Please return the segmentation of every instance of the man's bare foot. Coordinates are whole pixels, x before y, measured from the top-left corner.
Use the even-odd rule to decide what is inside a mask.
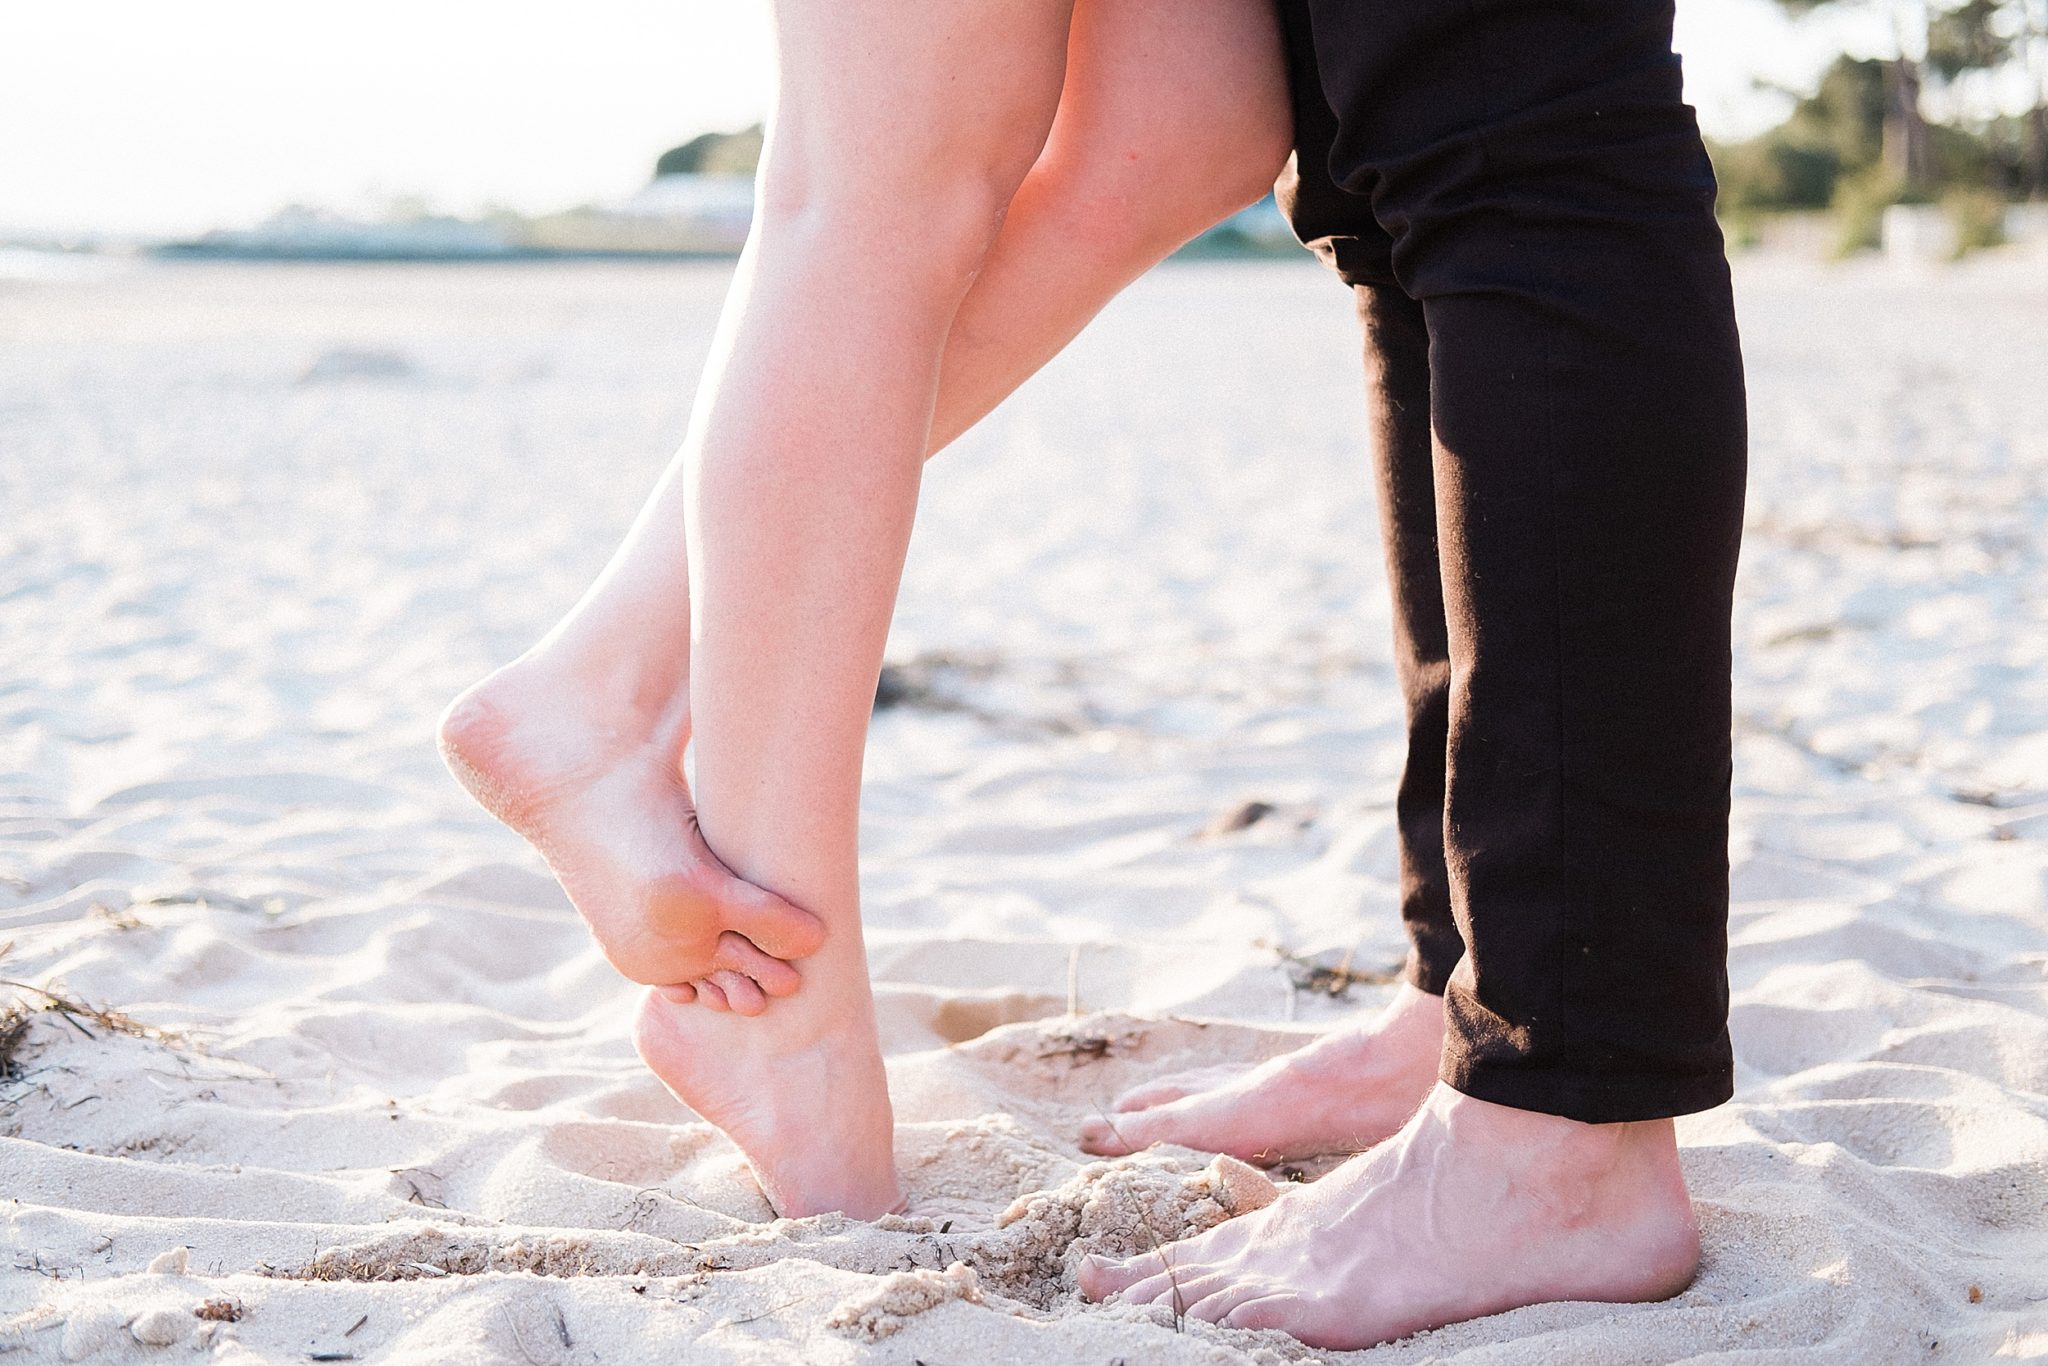
[[[1112,1114],[1083,1124],[1080,1143],[1084,1151],[1107,1156],[1123,1155],[1162,1142],[1231,1155],[1260,1165],[1328,1153],[1362,1151],[1400,1129],[1435,1084],[1445,1029],[1442,999],[1403,983],[1393,1001],[1375,1017],[1324,1036],[1302,1048],[1252,1068],[1210,1069],[1165,1078],[1127,1091],[1116,1100]]]
[[[766,1198],[780,1217],[801,1217],[837,1210],[867,1220],[903,1207],[892,1150],[893,1118],[865,977],[836,974],[833,980],[813,983],[800,998],[758,1019],[743,1019],[678,1003],[653,990],[644,994],[635,1023],[635,1043],[643,1060],[684,1104],[726,1133],[745,1154]]]
[[[813,915],[735,877],[705,844],[680,766],[688,728],[681,720],[619,707],[602,716],[589,691],[545,658],[529,653],[458,696],[441,719],[439,739],[447,766],[483,807],[535,846],[588,924],[608,960],[626,977],[641,984],[672,985],[705,978],[735,1011],[758,1015],[770,996],[788,996],[801,981],[787,961],[816,953],[825,929]]]
[[[1089,1298],[1171,1304],[1191,1317],[1232,1327],[1280,1329],[1320,1349],[1362,1349],[1421,1330],[1535,1303],[1568,1300],[1639,1302],[1669,1298],[1689,1286],[1699,1262],[1699,1230],[1681,1174],[1671,1121],[1596,1126],[1478,1101],[1440,1084],[1395,1137],[1310,1185],[1290,1187],[1274,1203],[1190,1239],[1121,1263],[1089,1258],[1080,1268],[1080,1287]]]

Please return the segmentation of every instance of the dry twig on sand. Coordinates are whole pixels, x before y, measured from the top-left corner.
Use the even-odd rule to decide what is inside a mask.
[[[39,1000],[39,1005],[15,1000],[0,1011],[0,1073],[4,1069],[32,1017],[40,1013],[55,1013],[88,1039],[100,1038],[86,1025],[87,1020],[105,1032],[163,1043],[175,1042],[181,1037],[170,1031],[146,1024],[116,1009],[96,1006],[52,989],[12,979],[0,979],[0,986],[29,994]]]
[[[1370,969],[1353,966],[1355,948],[1346,950],[1337,963],[1333,965],[1294,951],[1283,945],[1261,940],[1255,944],[1274,952],[1287,972],[1292,989],[1344,999],[1354,985],[1377,986],[1399,981],[1400,973],[1394,969]]]
[[[34,1012],[17,1000],[0,1010],[0,1081],[14,1079],[14,1057],[29,1029]]]
[[[1041,1060],[1063,1057],[1070,1060],[1070,1066],[1078,1066],[1086,1062],[1103,1059],[1111,1055],[1114,1045],[1110,1038],[1101,1034],[1064,1031],[1050,1037],[1037,1056]]]

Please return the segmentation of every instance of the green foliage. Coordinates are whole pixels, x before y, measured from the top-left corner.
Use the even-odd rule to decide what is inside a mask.
[[[1721,185],[1721,211],[1731,237],[1739,243],[1758,239],[1763,215],[1785,211],[1830,209],[1838,222],[1837,251],[1846,254],[1880,246],[1884,211],[1893,204],[1942,202],[1947,208],[1961,251],[1994,244],[2003,220],[1985,206],[2019,195],[2048,177],[2048,151],[2048,119],[2005,118],[1980,126],[1923,125],[1924,151],[1914,158],[1916,181],[1904,181],[1896,157],[1887,164],[1886,137],[1892,63],[1842,56],[1828,69],[1814,94],[1799,100],[1783,124],[1750,141],[1711,147]],[[1998,66],[2014,57],[2006,0],[1966,0],[1958,8],[1938,13],[1931,27],[1929,68],[1948,80],[1962,71]],[[1812,0],[1815,6],[1858,0]]]
[[[1882,225],[1885,209],[1904,200],[1903,187],[1896,176],[1881,164],[1874,164],[1838,181],[1832,204],[1838,227],[1836,254],[1843,257],[1882,246]]]
[[[2018,55],[2017,32],[2007,28],[2007,12],[2018,8],[2011,0],[1966,0],[1960,7],[1935,13],[1929,20],[1927,64],[1947,80],[1953,80],[1966,71],[1996,69]]]
[[[1975,251],[2002,245],[2005,240],[2005,203],[1999,196],[1986,189],[1965,189],[1951,190],[1942,200],[1942,206],[1954,234],[1954,256],[1959,259]]]
[[[1841,57],[1829,68],[1815,94],[1800,100],[1787,120],[1776,129],[1744,143],[1719,145],[1713,148],[1724,211],[1734,215],[1764,211],[1825,208],[1835,201],[1839,182],[1878,163],[1882,147],[1885,98],[1883,63]]]
[[[2048,193],[2048,0],[1776,0],[1780,7],[1794,16],[1833,10],[1859,12],[1875,18],[1895,36],[1893,73],[1900,77],[1890,131],[1893,159],[1922,194],[1964,183],[2035,196]],[[2016,120],[2004,116],[1970,128],[1977,146],[1965,147],[1951,131],[1928,127],[1917,106],[1919,78],[1952,87],[1973,75],[1994,75],[2006,90],[2033,88],[2033,107]],[[1925,52],[1922,61],[1905,60],[1916,48]]]
[[[1958,188],[1977,188],[2003,191],[2013,179],[2008,156],[2002,153],[1997,141],[1985,131],[1970,130],[1935,124],[1931,129],[1936,184],[1944,190]]]
[[[758,124],[735,133],[708,132],[665,152],[658,158],[655,170],[656,177],[674,174],[734,175],[752,175],[757,168],[763,144],[763,128]]]

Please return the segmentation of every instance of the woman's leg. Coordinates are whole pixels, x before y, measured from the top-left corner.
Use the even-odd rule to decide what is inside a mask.
[[[442,726],[451,766],[487,808],[540,847],[615,965],[633,981],[679,983],[707,963],[719,968],[702,999],[754,1013],[765,1004],[758,986],[782,995],[797,981],[742,937],[751,933],[771,953],[797,958],[817,947],[816,923],[731,880],[698,838],[680,759],[689,734],[689,579],[671,483],[663,484],[600,579],[546,639],[458,699]],[[1265,193],[1289,152],[1289,114],[1269,0],[1080,0],[1073,15],[1069,59],[1055,122],[949,332],[928,450],[934,453],[979,419],[1070,340],[1117,291],[1193,235]]]
[[[1267,194],[1291,150],[1291,122],[1275,17],[1269,0],[1080,0],[1074,10],[1064,84],[1046,146],[1010,202],[1001,231],[954,317],[943,357],[926,458],[970,428],[1064,347],[1126,285],[1203,230]],[[694,986],[705,1005],[755,1010],[759,995],[725,972]]]
[[[1002,233],[949,333],[930,445],[935,453],[969,428],[1062,349],[1117,292],[1195,235],[1268,194],[1290,153],[1292,119],[1272,0],[1081,0],[1075,7],[1066,78],[1058,113],[1043,152],[1013,199]]]
[[[738,874],[811,910],[827,928],[802,992],[756,1020],[696,1009],[649,994],[637,1033],[643,1056],[678,1096],[738,1142],[779,1213],[878,1215],[898,1203],[891,1116],[860,932],[856,860],[861,753],[916,497],[948,331],[1052,122],[1064,73],[1069,0],[956,0],[944,6],[903,6],[891,0],[777,0],[776,22],[781,81],[760,177],[760,205],[679,467],[661,497],[668,529],[688,528],[696,792],[705,838]]]

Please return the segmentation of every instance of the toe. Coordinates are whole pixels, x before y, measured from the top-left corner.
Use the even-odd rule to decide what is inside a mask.
[[[1078,1134],[1078,1144],[1083,1152],[1101,1156],[1123,1156],[1135,1150],[1124,1141],[1124,1137],[1117,1127],[1105,1119],[1085,1120]]]
[[[1091,1255],[1083,1260],[1077,1270],[1077,1282],[1086,1298],[1098,1301],[1120,1292],[1161,1270],[1163,1263],[1155,1253],[1120,1261]]]
[[[654,988],[655,992],[664,999],[676,1005],[689,1005],[697,999],[697,990],[690,982]]]
[[[733,903],[728,909],[727,924],[768,953],[780,959],[799,959],[815,953],[823,945],[825,934],[823,923],[814,915],[770,893],[749,887],[754,896]]]
[[[692,827],[690,834],[696,857],[692,880],[696,891],[717,907],[718,923],[744,936],[769,955],[786,960],[807,957],[823,946],[826,928],[817,917],[772,892],[741,879],[722,863],[702,840],[701,830]]]
[[[1176,1293],[1183,1312],[1189,1311],[1200,1302],[1241,1283],[1241,1277],[1212,1267],[1190,1265],[1184,1268],[1176,1268],[1170,1288]]]
[[[1220,1318],[1209,1320],[1226,1327],[1246,1329],[1275,1329],[1291,1332],[1301,1318],[1301,1306],[1297,1297],[1287,1294],[1261,1293],[1238,1301]]]
[[[1219,1278],[1213,1288],[1198,1295],[1191,1291],[1187,1297],[1191,1302],[1186,1312],[1187,1316],[1204,1322],[1221,1323],[1241,1305],[1271,1295],[1272,1287],[1255,1281],[1249,1282],[1242,1279]]]
[[[720,988],[733,1012],[745,1016],[758,1016],[766,1009],[767,999],[759,986],[750,978],[738,972],[719,971],[712,974],[710,980]]]
[[[1079,1136],[1079,1144],[1083,1151],[1100,1156],[1120,1156],[1141,1151],[1156,1142],[1157,1126],[1153,1111],[1143,1110],[1129,1114],[1103,1115],[1083,1123]]]
[[[1126,1113],[1139,1111],[1182,1098],[1191,1093],[1194,1088],[1186,1079],[1170,1077],[1149,1082],[1125,1091],[1116,1098],[1112,1107],[1115,1112]]]
[[[724,1012],[729,1010],[730,1006],[724,993],[718,983],[709,978],[704,978],[693,983],[699,1003],[715,1011]]]
[[[762,951],[749,940],[738,933],[727,931],[720,936],[713,967],[744,976],[758,987],[761,993],[769,997],[785,997],[793,995],[802,982],[799,974],[789,964]]]
[[[1135,1304],[1165,1303],[1177,1314],[1184,1313],[1189,1302],[1184,1286],[1184,1278],[1179,1272],[1167,1269],[1138,1281],[1119,1292],[1122,1303]]]
[[[1150,1081],[1129,1089],[1118,1096],[1112,1107],[1115,1112],[1134,1112],[1169,1103],[1220,1085],[1234,1078],[1243,1069],[1231,1066],[1221,1066],[1176,1073]]]

